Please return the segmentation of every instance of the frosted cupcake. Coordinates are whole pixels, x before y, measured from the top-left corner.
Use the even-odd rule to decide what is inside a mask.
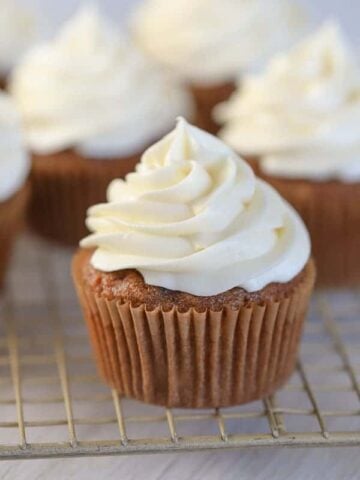
[[[312,235],[313,249],[318,267],[318,280],[321,285],[360,285],[360,211],[359,206],[360,196],[360,71],[356,57],[337,25],[328,22],[317,32],[288,53],[274,58],[262,75],[246,77],[242,90],[235,93],[228,103],[219,107],[216,113],[218,119],[226,122],[220,136],[241,154],[253,160],[253,164],[260,175],[277,188],[284,197],[293,204],[303,217]]]
[[[34,188],[30,211],[30,222],[38,232],[50,238],[69,244],[76,244],[86,233],[84,222],[87,208],[91,205],[105,200],[106,187],[113,178],[122,177],[134,167],[146,147],[168,130],[177,114],[191,115],[192,107],[191,100],[185,90],[166,73],[139,54],[94,7],[84,7],[66,24],[53,41],[33,49],[26,57],[16,70],[12,79],[11,90],[22,115],[27,143],[33,155],[32,181]]]
[[[176,407],[216,407],[243,403],[268,395],[284,383],[293,370],[302,327],[314,281],[314,267],[310,257],[309,236],[299,216],[271,187],[256,178],[248,165],[224,144],[214,137],[180,119],[175,130],[146,151],[135,171],[122,180],[114,180],[108,188],[108,202],[92,207],[88,213],[87,225],[93,233],[83,241],[73,263],[73,275],[100,369],[105,380],[122,394],[152,403]]]
[[[14,0],[0,0],[0,86],[5,88],[8,75],[24,53],[37,39],[39,25],[31,11],[20,5]]]
[[[23,223],[24,216],[29,192],[29,187],[26,181],[30,170],[30,161],[26,153],[23,140],[20,131],[20,120],[14,105],[9,96],[4,93],[0,93],[0,288],[3,284],[6,272],[15,238]]]
[[[304,28],[305,20],[303,11],[291,0],[179,0],[175,1],[163,0],[144,0],[135,13],[133,23],[133,32],[135,40],[141,48],[159,62],[168,67],[187,82],[194,95],[197,106],[197,124],[202,128],[215,133],[218,127],[211,117],[212,108],[218,103],[228,98],[235,87],[235,82],[244,71],[262,64],[269,56],[286,47],[299,37]]]

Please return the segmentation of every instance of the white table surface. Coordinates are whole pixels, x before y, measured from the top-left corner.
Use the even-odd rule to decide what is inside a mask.
[[[203,453],[96,458],[19,461],[7,461],[0,463],[0,480],[65,479],[79,479],[96,480],[112,478],[132,480],[137,479],[153,480],[167,478],[174,480],[200,479],[225,480],[237,479],[278,480],[317,480],[322,478],[328,480],[347,480],[359,478],[360,464],[359,449],[353,448],[313,449],[257,449]],[[306,4],[311,6],[318,20],[325,16],[338,15],[355,42],[360,42],[360,29],[356,28],[359,24],[360,10],[360,2],[352,0],[301,0]],[[68,14],[80,2],[76,0],[51,1],[47,0],[22,0],[23,3],[37,4],[56,22]],[[123,12],[138,0],[104,0],[102,4],[120,17]]]

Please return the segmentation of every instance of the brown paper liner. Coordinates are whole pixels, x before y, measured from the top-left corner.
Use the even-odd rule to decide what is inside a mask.
[[[86,211],[92,205],[106,201],[106,191],[109,184],[114,178],[120,178],[132,171],[139,160],[141,153],[128,158],[96,160],[83,158],[72,150],[47,156],[33,156],[33,167],[31,176],[33,191],[29,211],[29,223],[34,230],[46,238],[70,245],[76,245],[88,232],[85,226]]]
[[[317,265],[317,287],[352,287],[360,285],[360,183],[348,184],[338,181],[319,182],[304,180],[292,180],[270,177],[261,171],[256,161],[249,160],[257,175],[273,186],[288,202],[292,204],[302,217],[310,232],[312,243],[312,251]]]
[[[6,76],[4,75],[0,75],[0,89],[2,90],[6,90],[7,88],[8,80]]]
[[[269,395],[284,383],[293,371],[297,355],[299,341],[314,281],[315,270],[311,260],[305,268],[301,280],[288,288],[285,293],[264,301],[244,302],[242,306],[236,309],[225,307],[218,311],[207,309],[202,313],[192,308],[184,312],[174,307],[166,312],[160,306],[150,311],[143,305],[133,305],[120,299],[99,295],[88,282],[83,269],[83,256],[76,254],[73,264],[74,279],[100,372],[105,381],[123,395],[146,402],[171,407],[194,408],[220,407],[245,403]]]
[[[196,113],[195,122],[198,127],[211,133],[215,134],[219,131],[220,127],[213,119],[212,114],[215,106],[220,103],[227,100],[234,91],[236,87],[235,82],[230,82],[219,85],[213,86],[190,85],[190,89],[194,98],[196,107]]]
[[[26,184],[20,191],[4,202],[0,203],[0,289],[3,285],[8,265],[11,258],[12,248],[18,233],[24,225],[24,221],[26,209],[30,192],[30,185]]]

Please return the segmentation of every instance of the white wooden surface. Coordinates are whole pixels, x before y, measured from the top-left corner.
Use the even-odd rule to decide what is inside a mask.
[[[217,480],[247,479],[268,480],[322,480],[350,480],[359,478],[360,464],[360,457],[358,449],[354,448],[337,449],[253,450],[153,456],[86,459],[68,459],[6,462],[0,463],[0,480],[64,479],[95,480],[112,478],[132,480],[137,479],[153,480],[157,479],[188,480],[206,479]],[[360,43],[360,31],[357,27],[360,19],[360,2],[356,0],[301,0],[306,4],[311,6],[317,19],[338,15],[356,43]],[[78,0],[21,0],[25,3],[36,4],[56,23],[70,13],[79,2]],[[102,0],[101,4],[121,19],[125,13],[137,0]]]

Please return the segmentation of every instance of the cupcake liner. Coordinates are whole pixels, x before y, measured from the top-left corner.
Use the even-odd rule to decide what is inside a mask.
[[[311,261],[308,265],[302,281],[295,285],[288,295],[263,302],[250,302],[236,310],[226,307],[219,311],[207,310],[201,313],[192,308],[183,313],[174,307],[168,312],[158,307],[150,312],[145,305],[135,305],[97,295],[84,279],[75,256],[73,269],[75,281],[100,373],[106,382],[121,394],[146,402],[170,407],[197,408],[221,407],[245,403],[269,395],[285,382],[294,369],[302,327],[314,281],[314,268]]]
[[[0,90],[6,90],[7,85],[8,81],[7,76],[5,75],[0,75]]]
[[[24,225],[24,221],[25,213],[30,191],[29,185],[27,184],[18,192],[8,200],[0,204],[0,287],[2,287],[5,279],[5,275],[11,258],[12,248],[18,233]]]
[[[84,159],[71,150],[50,156],[34,156],[31,178],[33,186],[33,193],[30,204],[29,215],[30,226],[41,235],[64,244],[75,245],[88,233],[85,225],[86,211],[92,205],[106,201],[106,191],[109,184],[114,178],[121,178],[133,169],[140,158],[140,154],[127,158],[111,160],[104,160]]]
[[[227,100],[234,91],[236,87],[235,83],[230,82],[219,85],[213,86],[190,85],[190,89],[194,99],[195,100],[196,110],[195,122],[198,127],[215,135],[221,127],[213,120],[212,113],[215,106],[220,103]]]
[[[256,174],[272,185],[299,213],[307,226],[311,236],[312,244],[312,250],[317,266],[317,286],[322,287],[354,287],[360,285],[360,183],[349,184],[338,181],[321,182],[302,180],[291,180],[271,177],[262,173],[254,161],[250,161],[251,165],[256,169]]]

